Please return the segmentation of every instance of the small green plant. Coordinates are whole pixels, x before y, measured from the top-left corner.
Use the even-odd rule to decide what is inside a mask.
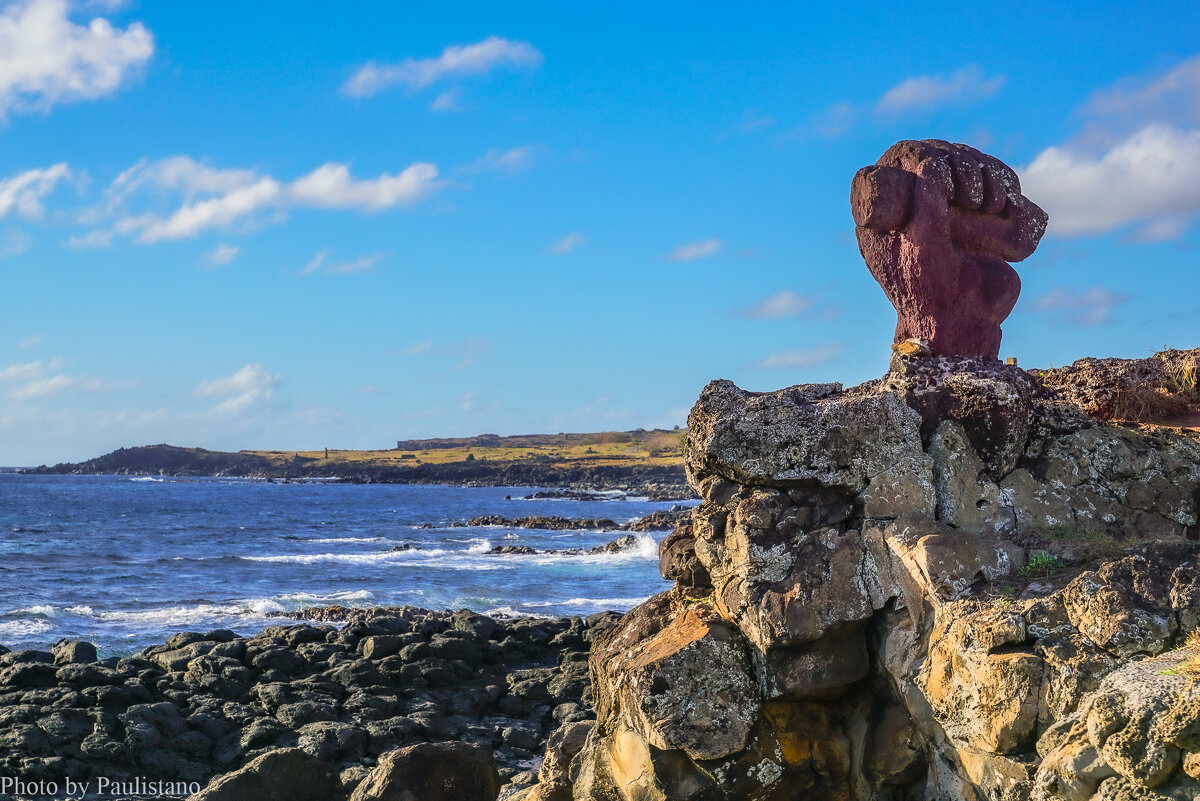
[[[1025,577],[1046,576],[1065,569],[1066,565],[1062,560],[1043,550],[1032,555],[1027,565],[1020,569],[1020,574]]]
[[[1046,538],[1055,541],[1071,543],[1076,548],[1084,559],[1103,558],[1112,556],[1120,551],[1120,544],[1110,535],[1104,532],[1087,529],[1081,526],[1065,523],[1057,523],[1042,532]]]

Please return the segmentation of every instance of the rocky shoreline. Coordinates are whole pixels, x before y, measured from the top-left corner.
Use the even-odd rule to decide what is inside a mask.
[[[389,751],[428,742],[457,741],[478,744],[493,753],[500,779],[532,780],[528,772],[556,727],[592,720],[587,661],[590,643],[619,619],[616,613],[561,619],[521,618],[502,620],[467,612],[440,612],[411,608],[348,609],[336,607],[306,610],[294,616],[301,619],[245,638],[228,631],[182,633],[130,657],[97,660],[94,646],[66,641],[47,651],[0,649],[0,776],[19,776],[25,782],[122,781],[150,776],[159,781],[203,784],[278,749],[298,749],[334,771],[346,794],[352,791]]]

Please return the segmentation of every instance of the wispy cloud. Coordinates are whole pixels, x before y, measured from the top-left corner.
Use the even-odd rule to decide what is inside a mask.
[[[1002,87],[1006,79],[1003,75],[989,77],[977,66],[971,65],[948,75],[930,75],[909,77],[885,92],[875,104],[876,113],[894,116],[906,113],[931,109],[940,106],[965,103],[984,99],[994,94]]]
[[[717,238],[711,238],[703,241],[678,245],[666,256],[668,261],[679,262],[693,261],[710,257],[715,255],[723,248],[723,241]]]
[[[8,395],[15,400],[25,400],[51,397],[64,394],[79,394],[96,392],[104,390],[106,386],[105,382],[99,379],[86,378],[59,374],[30,382],[11,391]]]
[[[281,377],[264,369],[260,364],[244,365],[244,367],[232,374],[209,381],[203,381],[198,384],[195,391],[196,396],[225,398],[211,410],[218,415],[235,415],[244,413],[267,403],[273,399],[275,388],[279,385]]]
[[[316,253],[300,272],[305,275],[319,272],[327,274],[345,274],[369,271],[374,269],[388,254],[381,252],[371,253],[351,260],[337,261],[330,261],[329,258],[333,252],[330,248],[324,248]]]
[[[202,257],[204,261],[213,266],[220,266],[229,264],[239,255],[240,251],[239,247],[223,243],[220,243],[210,251],[206,252]]]
[[[438,95],[430,104],[430,109],[436,111],[457,111],[461,110],[460,100],[461,94],[459,88],[452,88]]]
[[[819,299],[819,295],[801,295],[790,290],[784,290],[767,296],[743,312],[744,316],[754,319],[776,319],[780,318],[798,316],[812,310]]]
[[[576,248],[586,245],[587,241],[585,237],[580,233],[573,231],[551,245],[550,252],[557,255],[566,255]]]
[[[536,154],[542,147],[538,145],[527,145],[513,148],[494,148],[478,159],[458,168],[460,172],[470,174],[490,171],[514,173],[526,170],[532,166]]]
[[[1079,290],[1068,287],[1059,287],[1041,295],[1034,300],[1032,309],[1037,312],[1061,314],[1064,321],[1070,325],[1080,327],[1106,324],[1113,321],[1113,310],[1131,298],[1127,295],[1100,286],[1096,286],[1086,290]]]
[[[1084,116],[1118,121],[1135,120],[1142,124],[1154,122],[1179,125],[1200,125],[1200,55],[1196,55],[1159,75],[1124,78],[1111,86],[1096,91],[1082,109]]]
[[[481,337],[471,337],[458,343],[439,343],[432,339],[421,342],[408,347],[403,350],[404,355],[413,356],[426,356],[441,357],[455,360],[453,369],[462,370],[475,364],[479,359],[492,353],[494,348],[491,342]]]
[[[0,218],[15,213],[25,218],[35,219],[41,216],[44,210],[43,199],[52,192],[60,181],[71,178],[71,171],[66,163],[59,163],[47,168],[29,170],[0,181]],[[4,17],[0,17],[1,25]]]
[[[45,339],[45,335],[41,333],[22,338],[17,345],[18,350],[31,350],[41,345]]]
[[[0,236],[0,259],[20,254],[25,252],[33,245],[33,240],[31,236],[23,231],[15,229],[10,229]]]
[[[67,375],[60,372],[64,362],[60,357],[49,361],[41,360],[30,362],[13,364],[0,368],[0,383],[17,383],[6,393],[9,398],[16,401],[40,399],[66,394],[80,394],[102,391],[108,387],[108,383],[101,379]]]
[[[68,19],[71,8],[67,0],[18,0],[7,5],[0,14],[0,120],[13,111],[48,111],[54,104],[99,98],[116,92],[154,53],[154,37],[140,22],[134,22],[124,29],[116,28],[105,18],[96,17],[83,26]]]
[[[342,88],[343,93],[355,97],[366,97],[393,86],[401,86],[413,91],[422,89],[439,82],[466,76],[486,74],[499,67],[518,67],[535,68],[542,63],[543,55],[529,43],[509,40],[495,35],[473,44],[449,46],[437,57],[425,58],[408,58],[398,63],[391,64],[371,62],[361,66]]]
[[[838,342],[823,344],[813,348],[782,351],[771,354],[761,360],[748,365],[751,369],[787,369],[798,370],[809,369],[832,361],[838,358],[845,351],[845,344]]]
[[[805,123],[793,129],[787,134],[787,138],[802,139],[814,134],[821,137],[832,138],[840,136],[864,121],[887,123],[906,115],[977,102],[995,94],[1007,82],[1004,75],[987,76],[979,66],[971,65],[948,74],[909,76],[886,91],[872,103],[859,103],[843,100],[812,114]]]

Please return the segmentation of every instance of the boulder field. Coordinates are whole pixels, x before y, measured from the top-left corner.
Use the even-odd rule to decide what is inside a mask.
[[[820,799],[855,801],[1195,799],[1200,796],[1200,608],[1200,439],[1194,431],[1119,426],[1093,419],[1019,367],[963,357],[907,357],[897,354],[884,378],[847,390],[838,384],[801,385],[770,393],[745,392],[727,380],[709,383],[691,413],[685,457],[689,484],[703,499],[690,521],[661,543],[661,569],[676,585],[635,608],[593,642],[589,664],[597,720],[570,722],[551,735],[535,784],[503,791],[508,801],[782,801]]]
[[[98,660],[93,645],[65,641],[50,651],[0,649],[0,777],[19,777],[25,787],[58,786],[60,799],[67,778],[96,790],[101,779],[130,798],[180,798],[201,787],[203,801],[241,801],[276,798],[291,801],[400,798],[438,768],[446,775],[491,776],[493,800],[501,783],[534,760],[557,725],[589,719],[587,656],[590,641],[620,617],[612,612],[587,618],[497,620],[468,612],[449,613],[406,608],[306,610],[307,621],[271,627],[248,639],[226,631],[181,634],[131,657]],[[144,791],[138,780],[158,782],[162,793]],[[13,795],[0,790],[2,799],[34,797],[18,789]],[[477,796],[451,793],[447,798],[466,801]],[[421,791],[415,798],[440,799]]]

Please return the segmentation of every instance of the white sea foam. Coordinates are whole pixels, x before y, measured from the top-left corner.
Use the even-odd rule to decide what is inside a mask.
[[[467,550],[468,553],[485,553],[490,550],[492,546],[489,540],[485,539],[474,539],[470,541],[470,546]]]
[[[139,476],[127,479],[128,481],[135,482],[140,482],[163,483],[165,479],[146,476]]]
[[[596,599],[579,597],[560,601],[530,602],[521,603],[521,606],[527,608],[554,607],[594,607],[602,609],[613,609],[618,610],[631,608],[640,604],[649,599],[652,596],[643,596],[628,598],[602,598]]]
[[[28,615],[42,617],[53,617],[56,611],[54,607],[49,605],[35,605],[35,606],[15,610],[9,613],[11,616]]]
[[[25,619],[0,622],[0,639],[10,639],[41,634],[51,629],[51,624],[43,619]]]
[[[301,539],[298,541],[321,544],[354,543],[360,543],[379,542],[386,541],[386,538],[379,536],[373,537],[352,537],[330,538]]]

